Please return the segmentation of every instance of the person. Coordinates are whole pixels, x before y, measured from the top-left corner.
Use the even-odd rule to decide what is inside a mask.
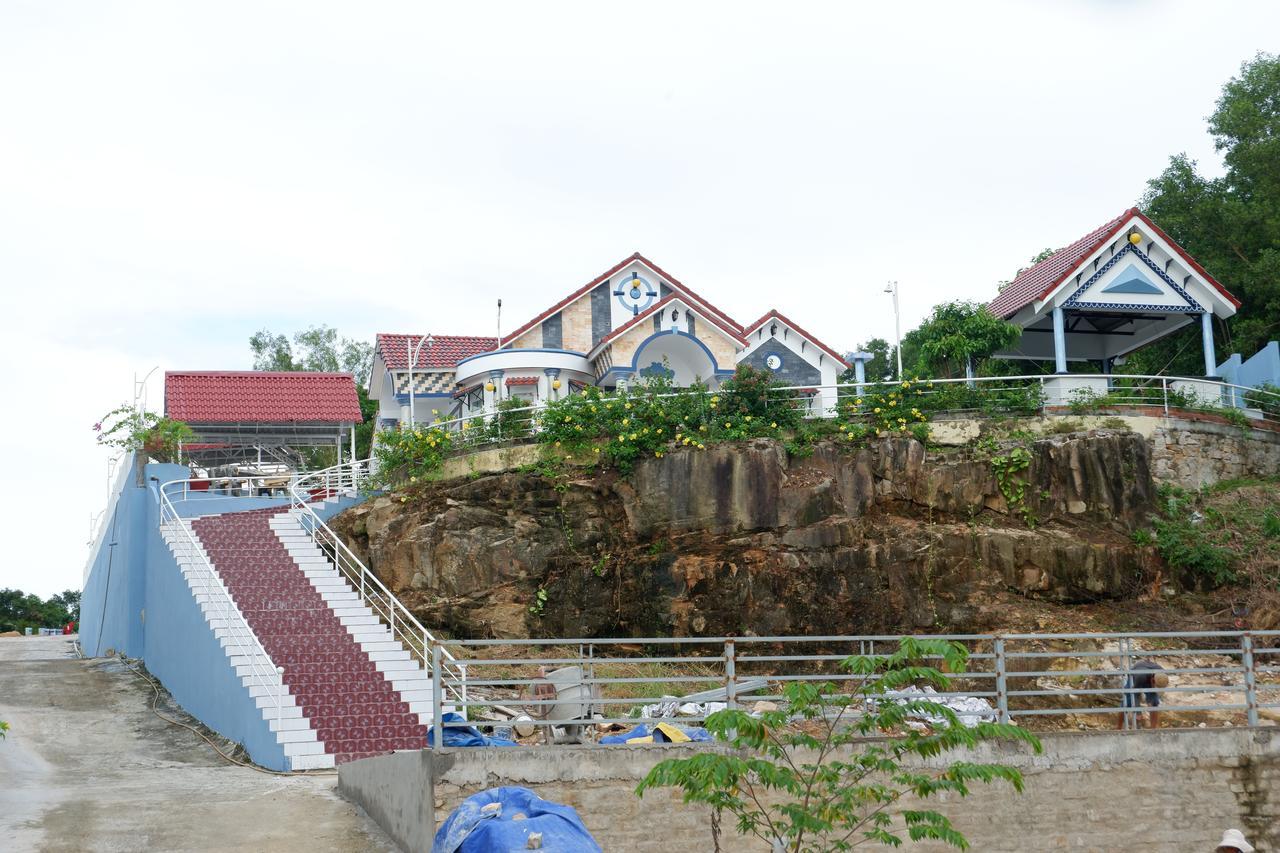
[[[1123,708],[1128,709],[1137,709],[1143,700],[1150,707],[1148,728],[1158,728],[1160,716],[1158,709],[1160,705],[1160,694],[1154,691],[1168,687],[1168,676],[1157,662],[1141,659],[1133,664],[1131,674],[1126,675],[1124,681]],[[1123,728],[1125,713],[1121,713],[1117,728]],[[1141,720],[1139,711],[1138,724],[1140,728]]]
[[[1214,853],[1254,853],[1255,848],[1247,842],[1240,830],[1232,828],[1225,831],[1221,841]]]

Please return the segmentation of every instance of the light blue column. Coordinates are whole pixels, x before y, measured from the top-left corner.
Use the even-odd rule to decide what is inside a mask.
[[[1215,375],[1216,367],[1215,345],[1211,314],[1207,312],[1201,315],[1202,337],[1206,377],[1211,377]]]
[[[970,388],[974,388],[976,384],[974,381],[975,377],[975,373],[972,358],[967,357],[965,364],[966,379],[967,379],[966,385]]]
[[[1059,374],[1067,374],[1067,365],[1064,310],[1060,307],[1055,307],[1052,314],[1053,324],[1055,362],[1055,371]]]

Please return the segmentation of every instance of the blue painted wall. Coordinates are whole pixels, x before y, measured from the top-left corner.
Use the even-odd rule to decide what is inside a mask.
[[[1239,353],[1231,355],[1222,365],[1217,366],[1217,374],[1229,383],[1249,387],[1257,387],[1265,383],[1280,386],[1280,342],[1272,341],[1245,362]]]
[[[140,480],[131,466],[93,553],[82,597],[81,642],[86,656],[104,656],[108,650],[141,659],[184,709],[222,735],[244,745],[255,762],[274,769],[285,769],[285,755],[246,687],[241,684],[212,629],[208,625],[159,529],[159,485],[189,475],[185,465],[147,464]],[[286,499],[202,495],[202,499],[175,503],[175,508],[185,517],[213,512],[242,511],[288,504]],[[364,498],[343,498],[317,511],[326,521]],[[131,457],[122,464],[136,465]]]

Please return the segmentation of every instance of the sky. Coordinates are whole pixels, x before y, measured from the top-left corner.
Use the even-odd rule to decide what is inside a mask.
[[[94,444],[93,422],[134,395],[134,381],[153,369],[145,400],[162,407],[164,369],[249,369],[248,337],[261,327],[288,333],[321,323],[368,341],[379,331],[494,334],[498,298],[509,331],[636,250],[744,323],[775,307],[842,352],[875,337],[893,338],[893,313],[885,282],[899,281],[904,333],[941,300],[986,299],[1039,249],[1063,245],[1134,204],[1173,154],[1186,151],[1211,174],[1222,168],[1204,124],[1224,83],[1280,30],[1278,2],[765,3],[517,4],[136,3],[0,0],[0,290],[4,297],[5,412],[0,428],[9,473],[0,496],[0,585],[45,595],[81,585],[91,518],[106,504],[108,451]]]

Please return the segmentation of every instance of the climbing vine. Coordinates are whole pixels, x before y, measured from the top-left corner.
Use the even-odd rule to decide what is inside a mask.
[[[990,463],[995,474],[999,489],[1011,512],[1019,513],[1028,527],[1035,528],[1036,518],[1026,503],[1028,480],[1025,472],[1029,469],[1032,457],[1030,451],[1024,447],[1019,446],[1011,448],[1007,454],[991,456]]]

